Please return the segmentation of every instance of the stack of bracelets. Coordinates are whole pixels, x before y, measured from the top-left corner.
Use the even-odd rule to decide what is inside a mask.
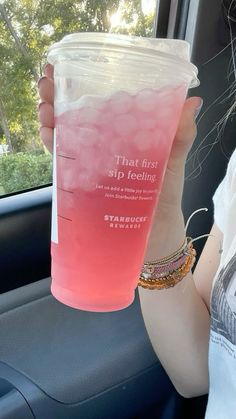
[[[187,237],[182,245],[176,252],[169,256],[165,258],[151,262],[146,262],[143,267],[141,273],[139,280],[138,285],[144,288],[152,290],[156,289],[158,290],[167,289],[173,287],[183,279],[191,269],[196,259],[196,252],[192,245],[192,241],[191,237]]]

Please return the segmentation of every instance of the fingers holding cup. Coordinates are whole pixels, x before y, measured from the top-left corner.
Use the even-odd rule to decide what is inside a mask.
[[[40,131],[40,136],[45,146],[51,154],[53,150],[53,130],[52,128],[44,127],[44,126],[40,128],[39,133]]]
[[[176,160],[184,161],[185,160],[190,149],[197,134],[196,119],[201,109],[203,102],[202,97],[191,97],[186,100],[183,109],[181,117],[173,145],[170,158]]]
[[[38,82],[38,90],[41,101],[44,102],[48,103],[53,104],[54,96],[54,80],[49,78],[45,75],[41,77]]]
[[[38,106],[38,116],[40,124],[40,136],[44,144],[49,151],[52,152],[53,146],[53,140],[54,118],[54,110],[53,106],[54,96],[53,65],[47,64],[44,70],[44,76],[41,77],[38,82],[38,90],[40,98],[40,102]]]

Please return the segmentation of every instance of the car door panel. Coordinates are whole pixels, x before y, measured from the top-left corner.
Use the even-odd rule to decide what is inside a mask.
[[[152,349],[143,323],[137,294],[134,303],[128,309],[112,313],[91,313],[72,309],[57,302],[50,293],[50,243],[51,187],[47,187],[0,199],[0,263],[1,269],[0,294],[0,419],[71,419],[75,418],[90,419],[182,419],[186,417],[201,419],[204,415],[207,397],[185,400],[178,395]],[[182,0],[176,10],[176,18],[180,22],[172,21],[168,31],[182,38],[187,36],[193,44],[193,60],[199,67],[200,87],[191,94],[204,96],[203,116],[198,124],[199,133],[193,149],[193,153],[215,123],[223,116],[228,107],[227,100],[215,108],[211,102],[228,87],[228,80],[224,72],[231,53],[230,47],[207,64],[207,61],[222,48],[222,34],[228,30],[219,19],[220,36],[216,35],[220,10],[220,0],[198,1]],[[208,206],[210,210],[207,216],[194,218],[188,233],[194,237],[208,232],[213,219],[212,196],[219,180],[223,177],[227,163],[219,143],[209,157],[199,174],[186,180],[183,203],[185,218],[201,206]],[[164,23],[156,32],[163,37],[168,33],[167,23],[170,4],[175,7],[177,2],[161,1],[160,14],[164,16]],[[230,154],[235,145],[232,122],[225,130],[224,141]],[[186,178],[195,170],[194,159],[190,159],[187,165]],[[214,131],[208,138],[208,148],[215,139]],[[204,243],[199,241],[196,245],[199,255]]]
[[[174,406],[181,403],[181,398],[177,394],[159,362],[151,346],[144,326],[137,295],[133,304],[125,310],[111,313],[93,313],[72,309],[56,301],[50,294],[50,280],[46,279],[18,289],[14,296],[11,291],[0,296],[0,377],[10,382],[14,389],[21,392],[36,418],[48,419],[71,418],[132,418],[154,405],[160,418],[177,418]],[[0,410],[2,401],[0,397]]]
[[[52,187],[45,187],[0,199],[0,255],[1,277],[5,279],[0,282],[0,293],[8,291],[44,278],[50,275],[50,224],[52,192]]]

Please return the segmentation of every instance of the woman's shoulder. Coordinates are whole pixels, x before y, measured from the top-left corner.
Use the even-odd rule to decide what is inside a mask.
[[[228,209],[231,201],[234,197],[236,193],[236,148],[231,156],[227,166],[227,168],[225,176],[216,190],[213,197],[214,209],[214,219],[217,225],[223,233],[225,229],[225,225],[227,217]]]
[[[223,188],[223,186],[230,192],[234,192],[234,189],[231,189],[233,185],[232,184],[236,177],[236,148],[235,148],[228,162],[226,173],[221,183]]]
[[[236,192],[236,147],[235,149],[231,156],[229,161],[226,175],[228,178],[228,185],[231,190],[231,193]]]
[[[232,164],[233,161],[235,164],[236,160],[236,148],[235,148],[231,156],[229,161],[229,165]]]

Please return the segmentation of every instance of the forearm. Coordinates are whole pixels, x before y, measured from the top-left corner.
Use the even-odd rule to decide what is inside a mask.
[[[142,311],[145,323],[152,345],[160,360],[178,391],[183,395],[187,397],[206,393],[208,389],[208,347],[210,323],[210,317],[207,309],[195,286],[192,275],[190,272],[182,281],[173,288],[166,290],[148,290],[140,288],[139,291]],[[181,246],[185,239],[184,220],[181,210],[170,212],[162,209],[162,213],[157,213],[146,256],[146,260],[152,260],[168,256]]]

